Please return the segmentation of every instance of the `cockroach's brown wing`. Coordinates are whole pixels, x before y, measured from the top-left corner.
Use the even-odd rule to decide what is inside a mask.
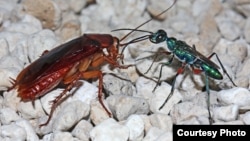
[[[46,76],[59,70],[62,69],[69,67],[69,68],[82,59],[91,55],[98,51],[100,48],[100,43],[97,41],[92,39],[85,35],[84,35],[80,37],[72,40],[53,49],[45,54],[25,68],[18,76],[16,80],[17,85],[22,84],[31,84],[35,81],[36,81],[42,77]]]

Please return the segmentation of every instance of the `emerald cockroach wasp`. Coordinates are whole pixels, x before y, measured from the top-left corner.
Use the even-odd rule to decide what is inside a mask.
[[[211,124],[213,123],[210,111],[210,100],[209,77],[213,79],[219,80],[223,80],[223,76],[219,70],[221,66],[221,68],[226,75],[234,86],[236,86],[232,79],[227,72],[221,61],[216,53],[214,52],[210,55],[207,57],[197,51],[195,45],[189,46],[185,41],[177,40],[176,38],[172,37],[168,37],[167,33],[166,31],[161,29],[155,32],[148,31],[144,30],[139,30],[138,28],[142,26],[152,20],[153,19],[150,19],[142,24],[137,28],[134,29],[124,28],[114,30],[114,31],[125,30],[131,30],[130,34],[131,33],[137,31],[137,32],[141,32],[148,33],[148,35],[145,35],[134,39],[122,45],[127,45],[138,42],[142,41],[147,40],[155,44],[166,42],[168,51],[160,52],[171,56],[168,62],[164,63],[161,63],[160,73],[156,85],[153,90],[154,91],[160,83],[160,79],[162,74],[162,69],[164,66],[168,66],[172,64],[174,58],[178,59],[182,64],[177,71],[173,79],[170,93],[167,98],[164,102],[159,108],[159,110],[163,108],[164,106],[174,93],[175,85],[176,80],[177,76],[183,73],[186,67],[190,67],[194,74],[199,74],[203,72],[204,72],[205,76],[205,85],[206,91],[208,95],[207,104],[210,125]],[[219,63],[220,67],[212,61],[210,59],[214,56],[215,56]],[[170,7],[159,14],[157,16],[161,15],[167,11],[175,4],[177,0],[175,0],[171,7]],[[153,66],[151,65],[148,70]],[[125,49],[124,47],[123,50]]]

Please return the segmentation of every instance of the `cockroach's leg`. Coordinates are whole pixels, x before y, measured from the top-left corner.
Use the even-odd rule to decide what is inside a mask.
[[[91,65],[93,67],[97,67],[101,65],[104,61],[104,56],[103,58],[102,54],[98,54],[94,56],[92,60]]]
[[[103,56],[104,59],[109,63],[115,67],[122,69],[126,69],[132,66],[135,66],[131,64],[132,65],[121,65],[116,61],[114,61],[114,59],[110,57],[106,56]]]
[[[45,123],[39,125],[39,127],[45,126],[49,123],[56,108],[63,100],[62,97],[63,99],[63,97],[66,93],[66,91],[67,93],[66,88],[62,93],[53,100],[51,102],[52,104],[48,119],[47,120]]]
[[[44,52],[40,55],[42,56],[48,53],[50,51],[47,50],[43,51]]]
[[[98,94],[98,99],[100,103],[109,116],[110,118],[112,114],[109,111],[106,107],[103,102],[102,96],[103,82],[103,75],[101,71],[97,70],[93,71],[83,72],[81,73],[82,77],[83,78],[88,79],[93,78],[97,78],[99,79]]]
[[[79,67],[79,71],[82,72],[86,71],[90,65],[92,61],[92,59],[88,58],[84,59],[83,59],[80,64]]]
[[[10,83],[13,85],[7,89],[7,93],[8,92],[13,89],[17,86],[17,83],[15,79],[11,78],[10,79]]]
[[[80,77],[80,74],[75,74],[69,77],[64,80],[64,84],[70,84],[65,88],[67,89],[64,89],[62,93],[55,98],[55,99],[51,101],[52,104],[50,114],[49,112],[49,116],[46,122],[38,126],[41,126],[39,127],[46,126],[48,124],[51,119],[54,112],[58,105],[68,98],[68,97],[72,95],[66,95],[66,93],[72,89],[72,88],[76,86],[78,81]]]

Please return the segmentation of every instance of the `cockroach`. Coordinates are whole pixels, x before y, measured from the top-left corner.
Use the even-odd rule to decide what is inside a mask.
[[[110,64],[115,67],[122,69],[125,69],[132,65],[119,65],[118,60],[119,58],[123,58],[123,54],[119,54],[119,39],[108,34],[85,34],[81,36],[57,47],[49,51],[45,51],[42,56],[22,70],[18,75],[16,79],[12,79],[12,87],[8,88],[8,92],[13,89],[17,89],[18,95],[22,101],[32,101],[34,104],[34,100],[46,94],[61,83],[61,82],[67,86],[64,91],[52,101],[51,111],[47,120],[45,123],[39,126],[43,126],[48,124],[52,116],[53,112],[57,106],[61,101],[67,92],[73,88],[77,83],[79,79],[86,79],[97,78],[99,79],[98,96],[99,101],[102,106],[109,116],[111,116],[111,114],[104,104],[102,98],[103,78],[103,74],[99,67],[105,62]]]
[[[17,89],[18,95],[22,101],[31,101],[34,103],[35,99],[39,98],[46,94],[61,83],[67,85],[63,92],[52,101],[52,106],[47,121],[39,127],[47,125],[52,117],[53,112],[59,103],[63,101],[67,92],[77,85],[78,79],[88,79],[97,78],[99,79],[98,94],[98,99],[100,103],[109,116],[113,115],[109,111],[105,106],[102,99],[103,78],[103,74],[99,67],[104,63],[110,64],[114,67],[122,69],[126,69],[133,65],[119,65],[118,58],[123,62],[123,50],[119,54],[119,47],[125,46],[128,44],[121,44],[120,42],[129,36],[133,31],[132,31],[120,39],[109,34],[85,34],[79,37],[61,45],[49,51],[45,51],[42,56],[22,70],[18,75],[16,79],[11,79],[12,86],[7,90]],[[175,0],[173,4],[167,9],[158,15],[158,16],[164,13],[169,9],[175,4],[176,0]],[[136,30],[153,19],[151,19],[135,28]]]

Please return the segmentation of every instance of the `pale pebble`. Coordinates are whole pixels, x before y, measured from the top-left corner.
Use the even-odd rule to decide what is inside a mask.
[[[21,42],[27,38],[29,36],[27,35],[22,33],[16,32],[1,31],[0,34],[0,38],[6,40],[8,45],[9,51],[9,52],[13,52],[11,51],[15,50],[16,45],[20,42]]]
[[[153,141],[158,139],[156,138],[158,138],[166,133],[166,131],[158,128],[156,127],[151,127],[144,138],[143,139],[142,141]]]
[[[115,14],[114,7],[114,5],[112,1],[106,1],[99,0],[95,1],[98,3],[98,6],[96,10],[96,13],[93,14],[98,15],[102,15],[102,17],[98,18],[103,20],[106,19],[107,19],[111,17]],[[91,17],[94,18],[96,17]],[[103,14],[104,13],[106,14]]]
[[[140,115],[144,123],[144,129],[146,134],[150,129],[152,126],[150,119],[151,118],[147,115]]]
[[[56,112],[54,112],[52,118],[49,123],[45,126],[39,126],[46,123],[48,118],[48,116],[46,115],[39,117],[41,118],[35,119],[32,123],[32,124],[35,128],[36,133],[40,136],[43,136],[48,134],[52,132],[53,132],[53,130],[52,126],[54,122],[53,123],[53,118],[56,116],[54,116]],[[57,109],[56,110],[57,112]]]
[[[214,18],[211,14],[207,13],[202,17],[202,19],[200,25],[200,30],[199,39],[201,40],[208,51],[209,52],[211,52],[213,47],[214,47],[214,46],[218,41],[221,37],[221,35],[219,31],[218,30],[217,24]]]
[[[165,132],[165,133],[159,136],[156,140],[159,141],[172,141],[173,139],[173,133],[171,132]]]
[[[93,128],[93,125],[87,121],[85,120],[81,120],[81,121],[77,123],[77,124],[74,128],[72,132],[72,135],[82,141],[89,141],[90,137],[90,132]]]
[[[57,113],[56,117],[50,122],[53,122],[53,124],[52,126],[54,130],[59,130],[63,131],[67,130],[71,128],[84,117],[88,116],[89,114],[90,107],[87,104],[80,101],[72,101],[74,102],[70,102],[64,105],[65,106],[61,107],[61,110]]]
[[[14,32],[26,34],[33,34],[40,31],[41,29],[42,31],[42,26],[40,22],[41,21],[39,21],[34,17],[30,15],[25,15],[23,18],[23,20],[19,22],[15,23],[13,23],[5,27],[5,31],[12,32]]]
[[[211,1],[201,0],[199,1],[194,1],[193,5],[192,6],[192,15],[198,18],[200,17],[198,16],[202,17],[202,15],[206,12],[214,16],[215,15],[219,13],[222,9],[222,5],[219,1],[213,0]],[[209,10],[212,9],[214,10]]]
[[[216,52],[218,54],[226,54],[227,52],[228,47],[231,46],[232,46],[233,42],[227,39],[223,38],[219,39],[219,40],[213,49],[213,52]]]
[[[50,30],[46,29],[38,32],[29,36],[27,40],[27,52],[31,62],[32,62],[37,59],[43,54],[45,50],[49,50],[48,51],[56,47],[57,44],[58,46],[58,42],[59,42],[57,38],[53,32]]]
[[[63,89],[57,89],[53,90],[41,97],[40,99],[42,107],[46,113],[47,114],[49,114],[51,110],[52,105],[51,101],[55,100],[56,97],[60,95],[63,91]]]
[[[129,115],[134,114],[147,114],[149,111],[149,107],[148,102],[144,99],[135,97],[120,95],[112,95],[107,98],[107,102],[110,108],[114,115],[119,121],[122,120],[126,119]]]
[[[2,78],[2,81],[0,81],[0,90],[6,90],[10,87],[12,86],[11,79],[9,78],[15,78],[16,76],[19,72],[17,68],[11,67],[9,68],[0,68],[0,78]]]
[[[129,26],[135,27],[133,26],[138,25],[145,21],[145,20],[143,17],[146,15],[148,16],[148,14],[144,13],[146,14],[143,14],[145,11],[147,5],[147,1],[113,1],[113,7],[116,15],[120,15],[118,16],[116,16],[116,20],[112,20],[112,24],[118,26],[116,25],[120,26],[121,24],[124,25],[123,28],[126,24],[127,28]],[[122,19],[126,19],[126,21],[131,21],[126,23],[125,25],[124,22],[119,21]],[[102,16],[103,15],[103,11],[102,13],[100,8],[100,12]],[[106,7],[108,6],[104,5],[102,6],[106,6]],[[123,6],[126,5],[125,7]],[[135,11],[137,12],[132,12]],[[133,20],[136,19],[138,20]],[[99,1],[101,0],[97,0]],[[103,1],[102,3],[104,3]]]
[[[176,88],[172,96],[164,106],[163,108],[159,110],[160,106],[162,106],[162,105],[167,98],[170,93],[172,86],[164,82],[162,82],[160,86],[157,87],[155,91],[153,96],[150,98],[149,102],[150,106],[150,110],[155,113],[161,113],[168,114],[171,110],[175,104],[176,104],[182,100],[182,96],[178,90]]]
[[[181,12],[176,16],[176,17],[172,19],[170,24],[171,28],[172,28],[177,32],[193,34],[198,34],[199,32],[199,28],[197,24],[194,20],[194,18],[187,13]]]
[[[239,87],[235,87],[235,88],[225,90],[221,90],[218,94],[218,99],[220,103],[226,105],[231,104],[235,104],[239,106],[240,107],[245,106],[249,106],[250,102],[250,93],[248,89]]]
[[[18,72],[19,71],[22,69],[23,65],[21,60],[15,56],[13,56],[9,54],[10,55],[7,55],[3,56],[0,60],[1,61],[0,64],[2,69],[9,69],[16,68]]]
[[[173,123],[171,117],[165,114],[153,114],[149,116],[150,120],[150,121],[152,125],[153,126],[166,131],[172,131],[172,127]]]
[[[69,3],[68,5],[67,0],[54,0],[54,1],[56,4],[61,10],[63,12],[68,13],[64,11],[69,11]],[[64,18],[64,17],[63,16],[63,18]]]
[[[208,109],[204,107],[196,105],[193,104],[195,103],[189,102],[184,102],[174,105],[173,109],[171,110],[170,114],[172,117],[173,123],[177,124],[182,121],[189,119],[193,117],[206,116],[208,119]]]
[[[219,30],[220,28],[221,33],[225,38],[230,40],[232,41],[239,37],[241,33],[240,29],[237,25],[236,27],[236,24],[229,21],[222,21],[224,22],[219,22],[218,24]]]
[[[68,0],[64,2],[67,2],[71,10],[72,9],[75,13],[79,13],[87,3],[87,0]]]
[[[60,34],[61,38],[65,41],[70,41],[68,40],[76,38],[80,36],[81,36],[80,26],[80,22],[77,20],[72,20],[65,22],[60,29]]]
[[[238,71],[239,63],[241,63],[246,58],[247,54],[247,50],[248,46],[246,42],[241,39],[237,40],[234,42],[221,38],[214,48],[213,51],[215,53],[219,56],[218,57],[222,63],[222,64],[225,68],[228,72],[228,74],[230,70],[233,70],[235,72],[237,69]],[[211,59],[214,62],[221,68],[221,67],[218,60],[214,55]],[[231,77],[234,77],[232,76],[234,75],[230,74]],[[227,66],[230,68],[226,68]],[[219,70],[223,71],[221,69]]]
[[[183,100],[189,99],[193,97],[196,94],[201,92],[205,85],[205,82],[203,74],[197,75],[191,73],[187,73],[183,75],[179,75],[177,79],[176,80],[175,85],[175,89],[179,89],[183,91],[186,94],[182,94],[183,98]]]
[[[3,107],[3,96],[0,96],[0,109],[4,108]]]
[[[249,125],[250,125],[250,112],[246,112],[242,117],[242,119],[244,123],[244,124]]]
[[[241,75],[243,76],[238,76],[234,81],[237,86],[241,87],[248,88],[248,87],[250,83],[249,84],[250,80],[249,77],[244,77],[247,75]]]
[[[81,141],[79,140],[78,139],[73,137],[71,133],[68,132],[56,131],[52,133],[51,138],[50,140],[57,141]]]
[[[187,119],[179,122],[178,125],[201,125],[202,124],[199,119],[200,118],[195,117],[191,117]],[[208,118],[206,118],[207,120],[204,122],[202,123],[206,125],[207,124],[208,126],[209,123]]]
[[[8,45],[10,46],[9,48],[11,55],[14,58],[18,58],[19,60],[18,62],[22,61],[21,64],[21,68],[23,68],[25,64],[26,66],[32,62],[40,57],[45,50],[49,50],[55,47],[56,44],[58,44],[58,40],[55,36],[55,35],[52,31],[45,29],[30,35],[26,36],[23,35],[24,38],[23,39],[19,39],[19,38],[14,36],[13,38],[17,38],[16,44],[13,45],[15,46]],[[10,41],[14,39],[10,39],[6,38],[6,39]],[[5,34],[10,35],[8,32]],[[10,66],[12,64],[10,64],[6,66]],[[18,36],[22,36],[20,35],[15,35]],[[19,66],[15,66],[15,67],[19,67],[20,65]]]
[[[246,24],[244,28],[244,36],[247,42],[250,43],[250,31],[249,33],[250,29],[250,17],[248,17],[246,21]]]
[[[141,75],[145,76],[149,78],[156,78],[156,80],[161,79],[159,80],[164,80],[168,79],[172,77],[176,74],[175,70],[172,68],[177,67],[172,65],[170,66],[164,65],[162,68],[161,78],[159,78],[160,75],[161,63],[165,63],[168,62],[167,57],[167,56],[163,54],[159,54],[157,57],[157,61],[153,62],[153,58],[157,56],[152,56],[152,53],[150,54],[146,52],[147,53],[143,53],[138,56],[137,59],[142,59],[144,60],[139,60],[136,62],[136,66],[137,70],[141,73]],[[150,67],[151,65],[151,69]],[[149,59],[146,59],[147,58]]]
[[[110,118],[109,118],[96,126],[91,130],[90,135],[92,141],[110,141],[108,140],[117,141],[127,141],[129,138],[129,128],[116,122],[114,119]]]
[[[31,124],[26,120],[21,119],[21,120],[16,121],[16,124],[21,127],[26,131],[26,137],[27,135],[26,140],[39,141],[39,137],[38,136],[34,130]]]
[[[238,71],[236,75],[238,79],[238,77],[239,77],[243,78],[241,77],[250,78],[245,76],[250,76],[250,70],[249,72],[250,68],[249,64],[250,62],[250,57],[247,57],[243,62]]]
[[[4,108],[0,109],[0,118],[1,124],[6,125],[6,124],[10,124],[12,122],[17,120],[21,118],[13,109],[9,108]]]
[[[244,1],[243,0],[241,4],[240,1],[236,7],[238,11],[239,9],[239,12],[242,12],[245,16],[250,17],[250,13],[249,15],[250,11],[249,8],[250,10],[250,5],[248,0]],[[237,2],[239,1],[234,0]]]
[[[223,73],[222,69],[219,70],[223,76],[223,79],[222,80],[218,80],[214,79],[210,80],[210,85],[212,81],[213,83],[212,82],[213,85],[211,86],[214,86],[214,89],[219,87],[221,89],[228,89],[234,87],[235,87],[231,81],[230,81],[229,77],[230,77],[234,83],[235,78],[235,72],[238,68],[239,63],[239,59],[233,56],[225,55],[220,55],[219,58],[221,59],[221,63],[223,60],[223,65],[225,69],[229,76],[228,78],[228,76],[224,73]]]
[[[133,115],[129,116],[124,125],[128,127],[129,129],[129,140],[134,141],[138,140],[142,140],[142,139],[144,135],[144,123],[142,118],[140,117],[142,116],[136,115]]]
[[[3,24],[4,18],[5,13],[7,16],[6,12],[7,13],[4,9],[0,8],[0,24]]]
[[[248,56],[248,52],[249,44],[242,38],[239,39],[233,42],[233,44],[228,46],[227,48],[228,56],[232,57],[236,57],[238,59],[235,59],[239,62],[243,62],[246,58]]]
[[[120,78],[110,74],[106,74],[105,76],[104,74],[103,80],[104,84],[103,84],[106,91],[109,95],[115,95],[119,94],[126,95],[134,95],[135,91],[135,89],[132,83],[128,81],[125,81],[121,79]]]
[[[239,112],[239,106],[237,105],[229,105],[227,106],[217,107],[213,109],[213,117],[216,121],[216,119],[224,121],[232,121],[236,120]]]
[[[2,0],[0,6],[0,7],[5,9],[5,10],[10,12],[11,11],[15,8],[16,4],[16,0],[12,0],[6,1]]]
[[[44,135],[42,139],[40,140],[43,141],[51,141],[53,136],[53,133],[49,133],[49,134]]]
[[[36,17],[41,21],[44,28],[55,29],[56,29],[60,26],[61,22],[61,12],[59,8],[56,4],[55,2],[47,0],[39,0],[35,1],[25,0],[26,1],[22,1],[22,3],[24,7],[24,11]]]
[[[15,90],[14,90],[7,92],[6,90],[3,94],[4,99],[3,100],[3,106],[8,107],[16,111],[17,111],[18,106],[17,108],[17,106],[20,102],[21,98],[20,100],[20,97],[17,96],[17,91]]]
[[[236,24],[237,27],[241,29],[243,29],[245,24],[245,17],[237,11],[235,9],[225,8],[219,13],[218,14],[217,16],[216,14],[215,20],[218,22],[230,22]],[[243,33],[242,31],[241,35]]]
[[[22,117],[26,119],[29,119],[38,118],[45,114],[40,101],[38,100],[40,99],[36,99],[34,102],[34,103],[31,101],[26,102],[20,101],[17,105],[17,110],[22,113]]]
[[[152,0],[149,0],[149,4],[150,3],[147,7],[148,12],[155,18],[159,20],[163,20],[166,19],[168,12],[162,15],[158,16],[157,15],[161,12],[167,8],[165,7],[170,7],[173,2],[171,1],[162,1],[156,2]],[[171,12],[170,10],[169,12]]]
[[[209,91],[210,93],[208,98],[208,95],[206,91],[204,92],[199,93],[195,95],[192,99],[190,99],[191,102],[196,105],[199,106],[206,108],[207,108],[208,102],[207,104],[208,100],[209,97],[210,108],[211,107],[213,107],[213,105],[218,105],[217,98],[217,91],[214,91],[210,89]]]
[[[90,118],[94,125],[100,124],[103,121],[109,118],[109,115],[108,114],[100,103],[99,101],[93,101],[92,103],[91,101]],[[107,107],[106,100],[103,101],[106,108],[108,108],[108,109],[110,113],[109,107]]]
[[[200,116],[198,117],[197,118],[197,119],[201,125],[209,125],[210,123],[209,124],[209,119],[205,116]],[[210,110],[210,112],[211,112],[211,111]]]
[[[1,58],[6,55],[9,54],[9,46],[7,40],[3,38],[0,38],[0,49],[1,47],[0,54],[0,58]]]
[[[153,92],[152,92],[156,83],[153,81],[144,77],[139,77],[136,82],[136,96],[146,98],[144,99],[148,100],[155,95],[154,94]],[[147,85],[147,87],[144,86]]]
[[[128,81],[134,84],[138,78],[139,76],[140,75],[136,72],[135,61],[132,59],[127,62],[130,62],[125,64],[128,65],[133,65],[129,67],[130,68],[124,69],[121,70],[122,74],[127,74],[125,75],[126,77],[125,81]]]
[[[233,121],[227,121],[229,122],[218,121],[212,124],[215,125],[244,125],[244,122],[240,120],[237,120]]]
[[[72,89],[70,93],[74,94],[68,99],[72,99],[72,101],[77,100],[79,100],[85,103],[90,105],[92,101],[95,101],[97,99],[98,95],[98,87],[96,85],[92,84],[87,81],[83,80],[79,80],[79,85],[81,82],[81,86],[80,87],[76,89]]]
[[[0,127],[1,132],[0,133],[0,138],[2,138],[4,140],[21,141],[25,141],[27,138],[27,134],[25,129],[24,128],[17,125],[13,123],[12,123],[8,125],[4,125]],[[34,141],[36,141],[35,139]]]

